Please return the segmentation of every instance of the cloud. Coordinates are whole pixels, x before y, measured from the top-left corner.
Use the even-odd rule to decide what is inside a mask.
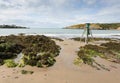
[[[120,10],[119,12],[120,7],[119,2],[120,4],[120,0],[82,0],[0,0],[0,12],[1,10],[0,16],[0,20],[1,20],[0,24],[14,24],[26,26],[37,27],[48,27],[46,28],[53,27],[63,27],[69,25],[78,23],[93,22],[119,22],[120,16]]]
[[[89,5],[93,5],[96,4],[97,0],[83,0],[83,2]]]

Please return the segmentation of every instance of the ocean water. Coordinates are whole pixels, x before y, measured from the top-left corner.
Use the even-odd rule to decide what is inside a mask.
[[[21,33],[23,33],[27,35],[44,35],[53,37],[66,38],[81,37],[82,37],[82,35],[84,31],[85,30],[79,29],[69,29],[55,28],[31,28],[29,29],[0,29],[0,35],[2,36],[11,35],[12,34],[17,35]],[[93,37],[99,37],[114,38],[119,38],[120,40],[120,30],[91,30]]]

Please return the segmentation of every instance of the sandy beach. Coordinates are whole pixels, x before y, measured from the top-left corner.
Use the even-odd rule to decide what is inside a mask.
[[[98,70],[97,70],[87,65],[83,64],[79,65],[81,66],[75,65],[73,63],[74,59],[77,58],[77,51],[78,51],[80,46],[84,46],[85,44],[81,42],[76,41],[68,39],[63,40],[62,42],[55,40],[57,45],[58,45],[62,48],[59,56],[56,57],[56,62],[52,67],[46,68],[39,68],[35,67],[27,66],[23,68],[15,67],[17,68],[8,68],[5,66],[0,66],[0,83],[119,83],[120,81],[120,64],[116,64],[103,59],[97,58],[96,57],[97,62],[101,62],[100,63],[105,65],[110,71],[102,70],[104,69]],[[25,75],[20,72],[23,69],[33,71],[35,72],[32,74],[27,74]],[[95,42],[95,44],[99,44],[101,42]]]
[[[0,0],[0,83],[120,83],[120,0]]]

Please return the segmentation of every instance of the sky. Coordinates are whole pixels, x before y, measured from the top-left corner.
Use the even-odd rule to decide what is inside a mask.
[[[35,28],[33,27],[44,28],[63,28],[63,27],[75,24],[86,23],[105,23],[120,22],[120,0],[0,0],[0,24],[7,24],[11,25],[12,24],[24,26],[30,27]]]

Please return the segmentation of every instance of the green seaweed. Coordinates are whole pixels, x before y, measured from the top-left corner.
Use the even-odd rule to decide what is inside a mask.
[[[33,71],[21,70],[21,74],[33,74],[34,72]]]
[[[53,58],[59,55],[60,51],[61,48],[57,45],[56,44],[52,39],[51,41],[51,38],[41,35],[35,35],[37,36],[29,35],[28,36],[22,35],[17,36],[13,35],[8,35],[10,36],[0,36],[0,59],[4,60],[7,59],[12,59],[16,58],[16,56],[20,53],[24,54],[23,55],[23,56],[19,63],[18,62],[18,66],[23,67],[26,65],[36,66],[41,67],[45,66],[48,67],[53,65],[53,64],[57,61]]]
[[[17,66],[17,65],[13,60],[9,59],[8,60],[4,60],[4,64],[9,68],[12,68]]]
[[[115,41],[119,39],[114,40],[116,39],[106,38],[95,38],[89,37],[88,40],[89,42],[98,41]],[[85,38],[75,37],[77,38],[70,38],[73,40],[78,41],[85,42]]]
[[[80,47],[80,50],[78,51],[78,55],[77,53],[79,59],[77,59],[81,61],[81,59],[83,63],[86,64],[90,65],[95,68],[99,69],[97,66],[99,66],[101,68],[108,71],[110,70],[106,68],[100,64],[96,62],[95,57],[99,57],[105,59],[116,63],[120,63],[120,50],[119,52],[120,47],[120,43],[116,42],[109,42],[105,43],[102,43],[100,46],[96,45],[92,45],[90,44]],[[96,66],[94,64],[98,65]],[[77,62],[79,62],[78,60]]]

